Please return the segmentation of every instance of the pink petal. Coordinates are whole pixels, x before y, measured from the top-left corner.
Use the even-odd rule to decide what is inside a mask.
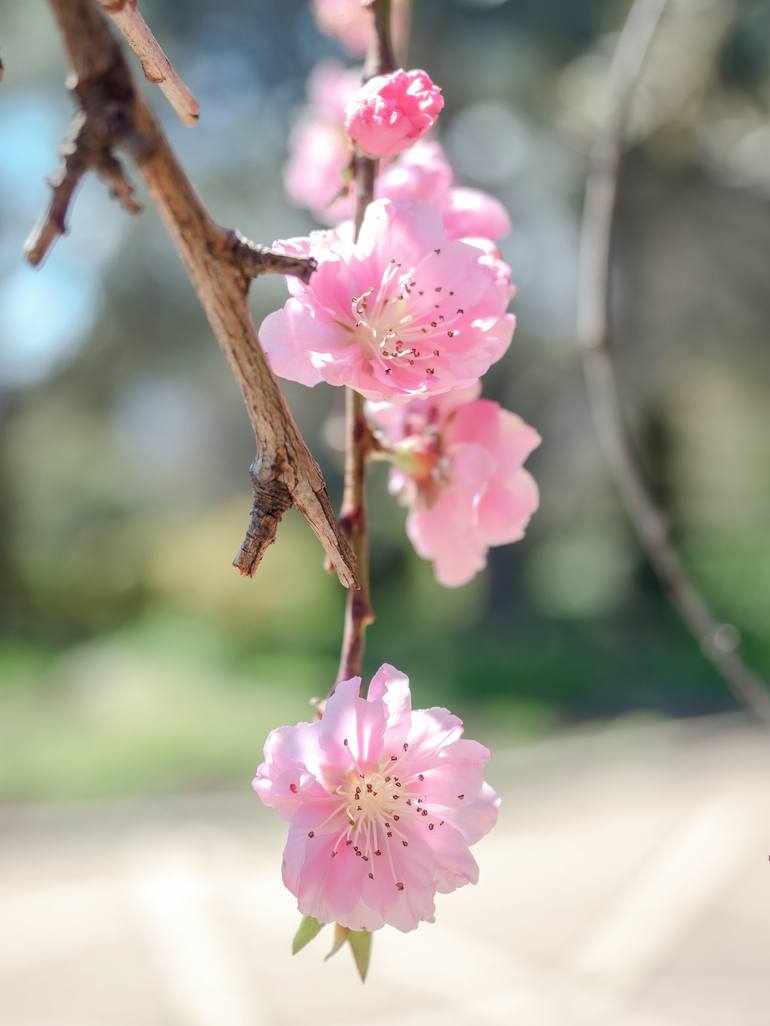
[[[482,191],[466,188],[455,188],[450,191],[442,210],[446,231],[450,238],[478,237],[493,240],[499,239],[509,234],[511,230],[511,224],[506,210],[498,200]]]
[[[519,540],[523,537],[529,521],[539,505],[539,488],[528,471],[523,469],[518,471],[512,479],[504,480],[497,478],[493,481],[479,504],[478,513],[479,530],[487,545],[499,545],[511,543]]]
[[[322,353],[335,343],[335,333],[327,324],[320,322],[298,299],[289,299],[282,310],[276,311],[267,316],[260,327],[259,338],[273,371],[280,376],[311,387],[319,383],[323,378],[311,358],[312,351],[308,346],[308,340],[316,351]]]
[[[369,767],[382,757],[386,721],[384,705],[379,702],[371,702],[359,697],[361,679],[357,677],[337,684],[333,695],[328,699],[321,722],[320,743],[327,761],[350,770]]]
[[[389,664],[383,664],[372,679],[368,693],[368,701],[383,702],[387,715],[384,742],[384,747],[393,746],[399,748],[407,738],[411,720],[411,696],[408,677]]]

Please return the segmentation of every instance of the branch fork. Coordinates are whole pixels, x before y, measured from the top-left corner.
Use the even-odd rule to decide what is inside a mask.
[[[136,86],[124,56],[101,15],[102,0],[50,0],[72,66],[72,88],[80,106],[65,143],[60,166],[52,181],[53,193],[49,209],[26,243],[26,256],[31,263],[39,264],[65,227],[68,208],[80,180],[91,169],[104,179],[122,204],[133,213],[138,209],[132,189],[113,150],[128,152],[180,254],[212,328],[242,392],[255,435],[258,456],[251,470],[254,499],[247,535],[234,563],[243,575],[253,574],[288,508],[296,505],[314,532],[345,587],[357,587],[356,559],[345,535],[335,519],[322,473],[301,435],[262,350],[247,304],[250,280],[263,273],[293,274],[307,281],[315,268],[315,262],[277,253],[215,223],[177,160],[163,131]],[[130,0],[112,14],[137,12],[134,0]]]
[[[140,213],[141,207],[134,195],[134,188],[114,150],[125,143],[131,124],[130,114],[126,107],[131,98],[121,83],[106,71],[92,77],[74,80],[70,86],[78,101],[79,109],[74,115],[60,152],[60,164],[49,181],[52,191],[49,207],[30,235],[25,246],[26,259],[34,266],[41,264],[58,237],[67,232],[66,221],[69,208],[79,184],[89,171],[93,171],[108,187],[111,194],[129,214]]]

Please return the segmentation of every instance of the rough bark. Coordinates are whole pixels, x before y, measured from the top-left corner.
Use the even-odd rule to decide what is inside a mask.
[[[306,445],[264,356],[248,307],[248,290],[251,278],[265,272],[297,274],[307,280],[315,265],[272,252],[215,223],[177,160],[161,128],[134,83],[129,67],[94,0],[50,0],[73,69],[72,86],[81,110],[77,116],[80,132],[70,133],[62,170],[55,183],[51,207],[27,245],[28,260],[39,263],[59,233],[63,233],[67,205],[82,174],[92,168],[105,177],[100,161],[115,160],[113,150],[120,149],[130,154],[181,256],[208,319],[240,387],[255,434],[258,455],[251,473],[255,497],[248,535],[234,563],[243,574],[252,574],[275,535],[283,513],[294,504],[314,531],[344,586],[356,585],[355,557],[335,518],[320,469]],[[91,142],[85,150],[78,145],[84,131]],[[119,182],[126,181],[118,164]]]

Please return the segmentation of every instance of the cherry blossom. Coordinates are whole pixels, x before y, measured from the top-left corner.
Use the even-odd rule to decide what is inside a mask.
[[[318,64],[311,74],[308,83],[308,103],[301,118],[290,134],[289,143],[290,156],[284,171],[284,182],[288,196],[296,205],[308,207],[319,222],[326,224],[336,224],[352,216],[355,201],[345,190],[345,173],[351,159],[351,144],[343,125],[345,105],[360,85],[360,71],[346,68],[336,62],[326,61]]]
[[[319,29],[326,35],[338,38],[352,56],[364,55],[372,30],[372,12],[364,7],[361,0],[313,0],[313,12]]]
[[[478,398],[481,386],[477,385],[426,401],[414,401],[406,405],[368,404],[367,412],[372,422],[380,431],[384,446],[390,449],[394,463],[390,479],[390,490],[408,507],[407,532],[419,556],[433,561],[436,578],[446,588],[465,584],[486,565],[487,548],[520,540],[539,503],[537,484],[522,464],[541,441],[538,433],[517,416],[503,409],[495,402]]]
[[[447,238],[439,211],[421,202],[379,200],[369,205],[356,243],[350,225],[275,245],[285,252],[315,257],[319,266],[307,285],[292,277],[286,281],[292,295],[283,308],[269,315],[261,324],[260,339],[275,373],[311,387],[321,381],[352,387],[370,400],[396,402],[440,394],[472,383],[502,356],[510,343],[516,319],[505,311],[512,294],[507,266],[475,245]]]
[[[319,222],[328,225],[337,225],[353,216],[355,204],[353,192],[347,188],[346,174],[351,158],[351,144],[343,125],[345,104],[358,88],[360,75],[333,62],[322,62],[311,73],[308,90],[308,104],[289,138],[290,155],[284,171],[284,181],[288,195],[295,205],[308,207]],[[476,237],[497,240],[509,234],[511,227],[507,213],[499,201],[481,190],[453,186],[453,173],[442,147],[436,141],[423,139],[411,146],[395,159],[384,164],[375,186],[376,197],[397,200],[420,199],[435,206],[441,211],[447,238]]]
[[[412,710],[408,677],[385,663],[373,677],[366,698],[360,697],[360,677],[338,683],[319,720],[275,729],[266,740],[264,757],[252,785],[262,801],[291,823],[283,859],[283,882],[297,900],[299,911],[323,923],[335,922],[355,930],[376,930],[388,924],[406,932],[415,929],[421,921],[434,922],[435,892],[448,893],[478,878],[478,866],[469,849],[495,825],[500,801],[496,793],[482,778],[490,753],[482,744],[462,738],[463,722],[444,708]]]
[[[371,6],[367,9],[361,0],[312,0],[312,8],[319,30],[326,35],[338,39],[347,51],[354,57],[364,56],[370,40],[373,24]],[[397,52],[402,52],[410,23],[408,5],[404,0],[391,0],[391,24],[393,44]]]
[[[432,128],[444,106],[441,90],[434,84],[426,72],[418,69],[407,71],[399,69],[389,74],[373,77],[358,89],[346,105],[345,126],[353,142],[369,157],[376,158],[396,156]]]
[[[437,207],[441,212],[447,237],[454,239],[473,237],[497,240],[509,234],[512,228],[506,210],[497,199],[477,189],[454,187],[452,169],[441,146],[433,140],[421,140],[404,152],[398,159],[383,170],[378,179],[376,189],[376,196],[395,200],[406,199],[420,199]]]

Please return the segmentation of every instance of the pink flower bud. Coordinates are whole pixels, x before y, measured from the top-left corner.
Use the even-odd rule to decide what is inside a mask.
[[[424,71],[399,69],[391,74],[372,78],[355,93],[347,105],[345,124],[351,139],[365,154],[373,158],[392,157],[401,152],[431,129],[444,105],[441,91]]]

